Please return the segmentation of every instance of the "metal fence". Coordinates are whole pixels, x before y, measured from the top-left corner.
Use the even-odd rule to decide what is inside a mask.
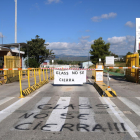
[[[19,76],[18,70],[13,69],[16,68],[21,68],[21,59],[17,56],[4,56],[4,69],[9,69],[9,68],[12,70],[5,70],[4,73],[4,81],[7,83],[12,82],[18,80]]]

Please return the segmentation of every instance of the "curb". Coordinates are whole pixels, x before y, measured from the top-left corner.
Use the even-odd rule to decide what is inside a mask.
[[[114,91],[111,87],[110,90],[107,90],[108,87],[105,83],[101,82],[94,82],[93,86],[95,87],[95,88],[99,93],[101,97],[117,97],[117,95],[115,91],[115,89]]]

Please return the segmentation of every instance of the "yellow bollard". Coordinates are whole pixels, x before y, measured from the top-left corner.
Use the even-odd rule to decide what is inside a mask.
[[[50,70],[50,81],[51,79],[51,68]]]
[[[46,68],[46,72],[47,82],[48,80],[48,73]]]
[[[32,78],[34,75],[34,70],[32,68]]]
[[[30,87],[30,70],[28,70],[28,87]]]
[[[52,68],[52,79],[54,79],[54,73]]]
[[[18,98],[24,98],[23,94],[22,96],[22,91],[21,78],[21,74],[19,69],[19,78],[20,90],[20,97]]]
[[[22,81],[22,76],[23,74],[21,69],[21,71],[21,79]]]
[[[36,72],[34,68],[34,76],[35,86],[36,84]]]
[[[43,70],[43,78],[45,82],[45,80],[44,69]]]
[[[41,83],[41,71],[40,73],[41,69],[39,69],[39,79]]]

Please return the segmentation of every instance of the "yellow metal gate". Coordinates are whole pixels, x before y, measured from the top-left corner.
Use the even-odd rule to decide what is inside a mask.
[[[17,56],[4,56],[4,69],[9,68],[21,68],[21,62],[19,57]],[[15,81],[19,79],[19,75],[18,70],[5,70],[4,73],[4,78],[7,83]]]
[[[137,53],[135,54],[127,55],[126,58],[126,67],[133,67],[131,66],[139,67],[139,54]],[[134,69],[130,68],[132,69],[127,69],[126,72],[126,78],[129,82],[130,81],[138,83],[139,81],[139,70],[138,69]]]

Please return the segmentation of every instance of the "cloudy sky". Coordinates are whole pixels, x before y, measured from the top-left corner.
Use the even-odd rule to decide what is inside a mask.
[[[45,40],[49,44],[48,48],[53,49],[55,54],[78,55],[83,55],[87,56],[91,46],[96,38],[102,37],[105,42],[110,42],[110,51],[119,55],[124,55],[129,51],[133,52],[134,48],[135,38],[135,20],[140,17],[140,10],[139,6],[140,4],[140,0],[18,0],[18,24],[17,42],[25,42],[31,40],[31,38],[35,38],[36,35],[38,35]],[[3,43],[14,43],[14,16],[15,4],[14,0],[0,0],[0,12],[1,10],[0,19],[0,45],[2,42],[2,36],[3,38]]]

